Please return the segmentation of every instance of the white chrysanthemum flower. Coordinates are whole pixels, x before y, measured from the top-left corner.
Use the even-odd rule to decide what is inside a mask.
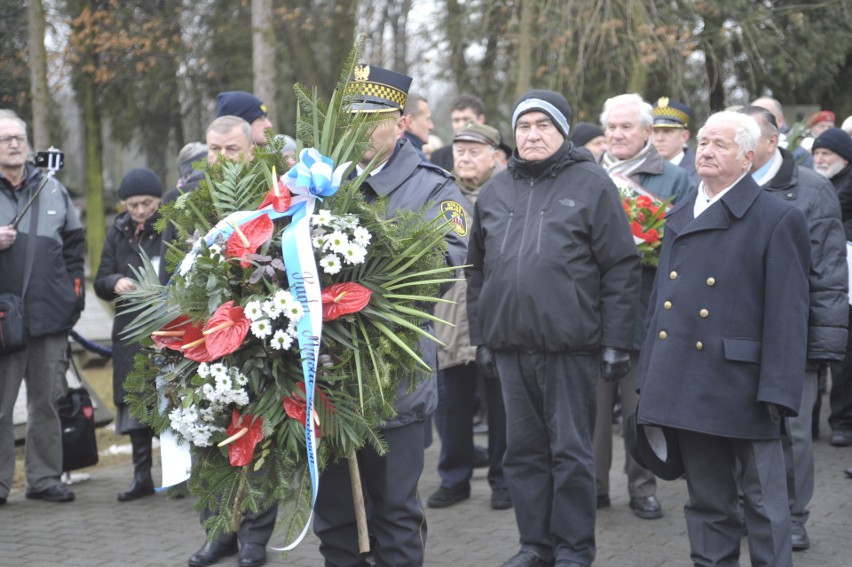
[[[260,339],[266,338],[267,336],[271,335],[272,331],[272,327],[269,320],[265,319],[254,321],[251,325],[251,331],[254,336]]]
[[[341,253],[349,243],[348,237],[343,231],[335,231],[328,236],[327,241],[324,246],[324,250],[330,250],[334,252]]]
[[[244,374],[240,372],[237,372],[235,378],[234,376],[234,381],[238,387],[243,387],[246,385],[248,381],[248,377]]]
[[[320,235],[314,236],[312,240],[313,248],[319,250],[323,248],[327,241],[327,235],[324,234]]]
[[[359,264],[365,261],[367,249],[353,242],[347,245],[341,253],[345,262],[349,264]]]
[[[332,219],[332,215],[330,210],[324,209],[318,209],[316,214],[312,215],[311,220],[311,224],[315,226],[327,226]]]
[[[217,375],[215,378],[215,387],[217,391],[226,391],[232,389],[232,384],[231,379],[229,375],[225,374],[226,375]]]
[[[270,342],[272,348],[276,350],[289,349],[293,342],[293,338],[283,330],[279,329],[274,334]]]
[[[217,395],[215,389],[213,385],[209,383],[205,383],[201,388],[201,393],[204,398],[211,402],[215,401]]]
[[[263,310],[266,315],[271,319],[275,319],[280,316],[283,311],[283,307],[273,300],[268,300],[263,303]]]
[[[214,378],[220,376],[227,376],[227,368],[221,363],[215,363],[210,366],[210,373]]]
[[[247,318],[251,320],[251,321],[255,321],[263,317],[264,315],[261,303],[259,300],[253,300],[248,303],[244,308],[244,312]]]
[[[291,292],[285,289],[278,289],[275,293],[272,299],[281,309],[286,310],[295,300],[295,299]]]
[[[210,366],[205,362],[203,362],[198,365],[197,371],[198,375],[202,378],[207,378],[210,374]]]
[[[289,307],[285,313],[290,320],[294,323],[298,322],[302,318],[304,314],[304,310],[302,306],[299,302],[293,302]]]
[[[320,263],[319,261],[320,266],[326,274],[333,275],[339,273],[342,267],[341,261],[339,257],[335,254],[327,254],[321,258]]]
[[[371,233],[364,227],[359,226],[354,229],[353,237],[356,244],[366,247],[371,240]]]

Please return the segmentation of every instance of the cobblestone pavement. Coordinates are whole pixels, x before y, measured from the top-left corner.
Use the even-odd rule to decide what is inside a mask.
[[[186,560],[204,541],[193,499],[169,500],[159,495],[128,503],[116,502],[116,493],[128,486],[132,470],[128,466],[94,470],[90,480],[72,486],[78,499],[72,504],[56,504],[27,500],[20,491],[11,493],[8,503],[0,507],[0,567],[98,566],[165,567],[186,565]],[[659,482],[658,494],[666,516],[659,520],[639,520],[629,510],[623,466],[623,456],[618,438],[614,458],[611,491],[612,507],[599,512],[597,526],[597,566],[620,567],[648,567],[689,565],[689,552],[682,507],[686,498],[685,481]],[[428,530],[426,566],[496,567],[517,551],[518,536],[512,511],[493,511],[489,505],[490,494],[483,470],[475,471],[471,499],[444,510],[427,510]],[[847,567],[852,565],[852,480],[845,477],[842,470],[852,465],[852,449],[830,447],[825,435],[816,445],[817,483],[808,526],[812,547],[793,556],[797,567]],[[311,534],[297,549],[285,556],[272,552],[269,557],[271,566],[315,567],[322,565],[317,541]],[[421,496],[424,500],[439,486],[436,470],[438,450],[437,443],[426,451],[426,468],[420,483]],[[742,551],[742,565],[749,565],[745,542]],[[224,566],[236,566],[236,557],[219,562]],[[282,546],[282,541],[273,540],[273,545]]]

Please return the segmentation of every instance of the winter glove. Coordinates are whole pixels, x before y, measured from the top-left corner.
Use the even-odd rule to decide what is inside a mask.
[[[482,375],[488,379],[499,379],[497,369],[495,355],[488,347],[482,346],[477,346],[475,357],[475,363]]]
[[[610,382],[618,380],[627,375],[631,367],[630,356],[628,351],[611,347],[603,347],[600,360],[600,371],[602,379],[606,382]]]

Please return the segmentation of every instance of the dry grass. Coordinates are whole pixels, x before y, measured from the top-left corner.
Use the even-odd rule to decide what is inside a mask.
[[[115,434],[112,424],[96,429],[96,438],[98,447],[101,454],[97,465],[76,471],[86,473],[100,468],[129,465],[132,457],[128,454],[104,454],[105,449],[113,445],[121,445],[129,443],[129,437]],[[112,365],[110,361],[102,367],[96,367],[80,369],[88,383],[110,410],[114,414],[115,408],[112,397]],[[16,461],[12,489],[22,491],[24,487],[24,453],[25,447],[22,445],[16,448]]]

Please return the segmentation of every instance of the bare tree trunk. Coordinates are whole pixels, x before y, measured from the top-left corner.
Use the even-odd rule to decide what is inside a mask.
[[[277,93],[277,81],[275,59],[275,33],[272,0],[251,0],[252,38],[253,86],[255,95],[266,103],[270,120],[277,131],[276,101]]]
[[[47,70],[45,41],[45,15],[42,0],[30,0],[28,4],[29,50],[32,108],[33,145],[36,150],[46,149],[49,143],[50,100],[47,79]]]
[[[391,68],[400,73],[405,74],[409,74],[407,55],[407,46],[409,42],[407,34],[407,21],[411,6],[411,0],[401,0],[387,3],[387,19],[389,23],[391,31],[391,41],[393,48],[393,61]]]
[[[533,42],[532,31],[534,16],[534,9],[535,3],[527,1],[521,4],[521,14],[519,28],[518,47],[518,61],[517,74],[516,97],[519,97],[531,88],[532,69],[532,44]]]

